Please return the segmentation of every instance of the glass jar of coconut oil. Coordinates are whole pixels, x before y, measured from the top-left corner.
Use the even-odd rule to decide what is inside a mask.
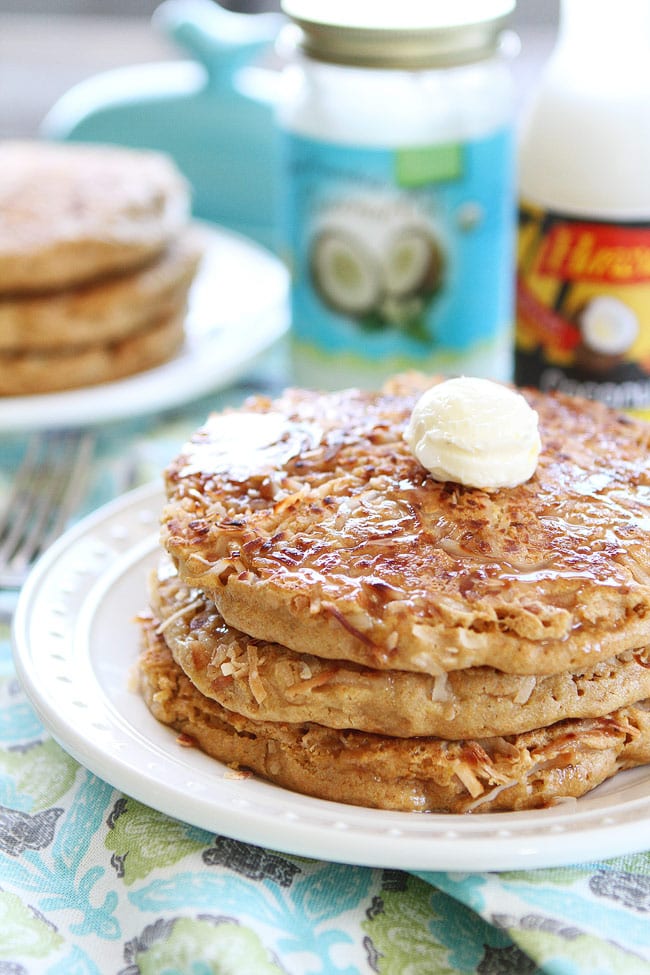
[[[292,343],[294,378],[302,384],[321,387],[372,386],[403,368],[510,379],[515,210],[512,78],[501,48],[505,25],[515,0],[399,0],[282,0],[297,39],[291,63],[285,72],[279,110],[283,155],[280,246],[292,274]]]

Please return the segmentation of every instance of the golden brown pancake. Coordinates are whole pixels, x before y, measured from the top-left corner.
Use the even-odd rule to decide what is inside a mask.
[[[230,710],[256,720],[299,723],[307,721],[338,729],[349,728],[398,737],[431,736],[454,739],[521,733],[568,718],[598,717],[650,696],[650,647],[629,651],[585,671],[538,677],[506,674],[485,666],[434,676],[402,671],[378,671],[352,663],[296,653],[279,645],[258,640],[226,624],[212,601],[200,591],[184,585],[166,561],[150,579],[151,605],[154,615],[160,620],[159,631],[177,663],[201,693]]]
[[[142,265],[160,253],[187,223],[189,212],[188,186],[171,159],[160,153],[113,146],[50,143],[36,140],[23,142],[5,141],[0,146],[0,294],[6,295],[62,289]]]
[[[119,339],[139,330],[153,319],[182,307],[198,266],[203,247],[203,234],[193,227],[184,232],[150,263],[133,271],[74,288],[51,293],[0,299],[0,352],[36,352],[51,351],[64,347],[105,343]]]
[[[596,663],[650,644],[650,426],[587,400],[524,390],[525,397],[539,414],[542,449],[536,473],[525,485],[493,492],[435,481],[409,452],[402,436],[423,382],[406,378],[386,392],[372,393],[350,390],[327,395],[292,389],[274,401],[258,396],[237,410],[211,416],[165,472],[168,500],[162,516],[162,539],[185,582],[210,594],[227,623],[251,636],[326,659],[353,661],[373,669],[439,673],[486,665],[512,674],[545,675],[592,668]]]
[[[148,323],[136,332],[111,342],[100,344],[63,347],[55,351],[16,353],[0,353],[0,395],[14,396],[55,392],[119,380],[162,364],[178,352],[184,341],[185,302],[182,307]]]
[[[247,768],[280,786],[324,799],[372,807],[410,811],[453,812],[482,812],[538,808],[563,798],[579,797],[621,770],[650,761],[650,702],[642,702],[599,718],[562,721],[548,728],[519,735],[453,742],[438,738],[400,739],[354,731],[333,730],[310,722],[300,723],[254,721],[230,711],[202,695],[174,661],[153,620],[142,619],[143,649],[140,659],[141,690],[153,716],[182,734],[184,747],[191,742],[213,757],[231,766]]]

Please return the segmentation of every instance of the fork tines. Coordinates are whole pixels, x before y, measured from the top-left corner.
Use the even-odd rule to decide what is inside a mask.
[[[0,518],[0,588],[20,588],[34,560],[61,534],[82,498],[93,448],[93,437],[87,432],[65,430],[35,434],[29,441],[20,467],[16,474],[10,494]]]

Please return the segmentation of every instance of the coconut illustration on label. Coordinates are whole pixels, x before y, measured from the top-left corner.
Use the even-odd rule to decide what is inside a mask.
[[[310,267],[314,290],[327,307],[356,321],[360,327],[371,329],[396,328],[415,338],[427,339],[425,313],[444,283],[446,260],[440,233],[428,216],[420,211],[411,200],[396,196],[351,195],[329,205],[319,216],[310,244]]]
[[[581,341],[576,349],[575,356],[576,365],[586,371],[597,373],[607,373],[623,362],[625,355],[633,345],[639,333],[639,323],[636,313],[620,299],[609,295],[600,295],[588,302],[578,317]]]

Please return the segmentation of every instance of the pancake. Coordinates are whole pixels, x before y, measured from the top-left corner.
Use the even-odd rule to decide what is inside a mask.
[[[539,415],[542,450],[535,476],[518,487],[491,492],[435,481],[410,453],[402,435],[424,381],[406,378],[389,390],[377,393],[348,390],[327,395],[291,389],[276,400],[254,397],[237,410],[211,416],[166,470],[167,503],[162,514],[161,538],[184,582],[209,594],[227,623],[253,637],[326,659],[352,661],[371,668],[436,674],[486,665],[511,674],[540,676],[580,670],[650,643],[650,426],[588,400],[525,390],[525,397]]]
[[[194,744],[209,755],[231,766],[246,768],[285,788],[332,801],[396,810],[465,813],[538,808],[566,798],[579,797],[619,771],[650,761],[650,701],[642,702],[599,718],[562,721],[548,728],[520,735],[451,742],[438,738],[400,739],[354,731],[331,730],[316,724],[255,721],[229,711],[200,693],[173,659],[161,635],[156,633],[156,619],[142,619],[143,648],[140,658],[141,691],[153,716],[182,735],[182,746]]]
[[[162,364],[172,358],[182,346],[184,339],[185,301],[181,308],[149,323],[135,333],[105,344],[73,346],[52,351],[19,353],[0,353],[0,395],[12,396],[63,391],[118,380]]]
[[[166,562],[150,578],[151,608],[160,622],[159,629],[176,662],[202,694],[230,710],[256,720],[300,723],[308,720],[335,729],[347,728],[400,737],[431,736],[453,739],[521,733],[568,718],[597,717],[650,696],[650,647],[628,651],[619,657],[604,661],[587,671],[540,677],[509,675],[484,666],[434,677],[419,673],[377,671],[344,661],[332,661],[306,654],[298,654],[279,645],[255,639],[227,625],[212,602],[200,591],[185,586]]]
[[[142,265],[155,258],[185,225],[189,214],[188,186],[170,158],[160,153],[113,146],[50,143],[36,140],[23,142],[5,141],[0,146],[0,294],[5,295],[63,289]]]
[[[184,232],[150,263],[132,272],[53,293],[0,299],[0,351],[15,352],[54,350],[62,346],[104,343],[118,339],[136,331],[156,317],[160,318],[183,304],[198,266],[203,246],[203,235],[196,227]]]

